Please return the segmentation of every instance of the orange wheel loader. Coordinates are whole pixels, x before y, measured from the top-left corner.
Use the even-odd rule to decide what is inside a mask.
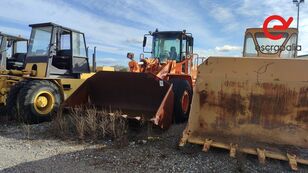
[[[193,39],[192,34],[181,31],[157,31],[144,35],[143,47],[146,47],[148,37],[152,37],[152,46],[150,52],[143,52],[152,54],[150,58],[141,57],[140,62],[130,61],[130,66],[132,72],[98,72],[81,85],[63,104],[67,107],[72,107],[80,105],[94,105],[100,108],[110,110],[121,110],[129,119],[133,119],[151,121],[162,128],[168,128],[172,122],[180,123],[186,121],[188,118],[192,96],[192,89],[195,82],[198,57],[193,54]]]
[[[193,97],[189,120],[180,142],[180,146],[190,143],[203,145],[203,151],[207,151],[212,147],[216,147],[226,149],[230,151],[230,156],[235,157],[237,152],[242,152],[250,154],[257,155],[261,163],[265,162],[266,158],[270,158],[288,161],[293,170],[297,170],[297,163],[308,164],[308,76],[304,75],[308,73],[308,59],[296,57],[296,53],[301,49],[296,44],[298,30],[291,28],[283,32],[270,29],[272,35],[280,34],[284,37],[278,40],[271,40],[265,37],[262,29],[254,28],[246,30],[244,45],[243,57],[210,57],[198,67],[198,74]]]

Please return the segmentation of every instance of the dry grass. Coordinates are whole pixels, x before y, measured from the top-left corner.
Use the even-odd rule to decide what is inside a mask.
[[[21,127],[22,127],[25,139],[30,139],[31,129],[30,125],[26,124],[22,124]]]
[[[66,138],[76,137],[80,140],[84,141],[85,140],[96,140],[106,138],[106,137],[111,138],[117,141],[125,139],[127,132],[127,124],[126,119],[122,117],[121,111],[117,111],[110,113],[105,110],[99,110],[94,106],[80,106],[78,107],[70,108],[67,113],[62,113],[65,111],[62,109],[53,117],[52,128],[53,132],[59,137]]]

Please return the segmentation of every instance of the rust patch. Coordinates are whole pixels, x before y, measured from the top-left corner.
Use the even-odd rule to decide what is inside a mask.
[[[207,123],[200,123],[200,128],[207,128],[208,127]]]
[[[223,114],[226,115],[230,114],[234,116],[235,116],[238,114],[243,114],[245,113],[245,109],[244,100],[241,96],[241,95],[237,93],[227,94],[222,91],[221,90],[218,94],[219,99],[218,104],[223,110]]]
[[[231,124],[232,123],[227,120],[231,117],[225,117],[225,115],[221,115],[217,117],[216,116],[215,123],[215,124],[210,125],[213,127],[211,128],[218,129],[229,129]]]
[[[303,110],[305,111],[299,111],[298,110],[297,115],[295,119],[296,121],[301,122],[308,123],[308,110]]]
[[[237,119],[238,115],[240,114],[244,115],[245,113],[246,107],[244,103],[244,99],[242,97],[239,93],[234,93],[230,94],[224,93],[222,89],[218,94],[218,102],[216,105],[212,104],[212,106],[217,106],[219,107],[218,112],[219,116],[216,117],[215,122],[212,126],[213,128],[218,129],[228,129],[232,127],[238,126]]]
[[[300,107],[307,107],[308,105],[308,88],[306,87],[304,87],[300,89],[299,94],[298,102],[297,106]]]
[[[204,90],[199,93],[200,102],[200,106],[204,105],[207,101],[208,94],[207,91]]]
[[[264,90],[264,94],[257,94],[251,93],[250,97],[249,108],[252,114],[251,122],[255,124],[262,124],[266,128],[272,128],[276,127],[275,124],[284,124],[279,119],[280,116],[284,116],[290,114],[294,110],[297,100],[297,92],[294,90],[292,90],[283,85],[274,85],[269,83],[265,83],[260,85]]]
[[[282,85],[263,84],[263,87],[265,91],[264,94],[255,94],[251,93],[250,98],[249,110],[256,116],[273,114],[271,115],[285,115],[291,112],[294,107],[297,94],[294,90],[291,90]]]
[[[241,82],[229,81],[225,81],[224,84],[225,87],[239,88],[242,89],[246,87],[247,87],[247,82]]]

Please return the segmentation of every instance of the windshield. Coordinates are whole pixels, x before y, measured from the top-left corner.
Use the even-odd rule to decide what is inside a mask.
[[[154,36],[153,44],[154,42],[153,49],[153,55],[155,58],[159,58],[160,62],[162,63],[166,62],[167,58],[169,60],[173,60],[180,61],[180,39],[178,35],[171,35],[166,36],[162,35],[157,35],[159,36]]]
[[[256,33],[256,39],[260,48],[260,51],[265,54],[274,54],[280,51],[280,49],[283,44],[288,36],[288,33],[272,33],[272,35],[282,34],[284,36],[281,39],[275,40],[270,39],[265,36],[264,33],[263,33],[259,32],[261,33]]]
[[[15,50],[16,48],[15,52],[16,51],[15,53],[27,53],[27,41],[17,41],[15,44]]]
[[[283,58],[294,58],[296,55],[296,47],[295,49],[296,45],[297,36],[298,35],[295,34],[291,35],[291,36],[285,46],[285,50],[283,51],[282,52],[280,56]]]
[[[29,46],[29,52],[28,56],[44,56],[48,55],[50,44],[51,37],[52,27],[41,27],[39,28],[33,28],[32,31]]]
[[[244,57],[253,57],[257,56],[257,52],[256,47],[252,36],[249,32],[246,36],[245,40],[244,53]]]

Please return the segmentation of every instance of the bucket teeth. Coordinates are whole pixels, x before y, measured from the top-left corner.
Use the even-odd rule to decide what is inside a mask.
[[[289,164],[292,170],[297,171],[298,169],[296,157],[296,155],[292,155],[287,153],[287,156],[289,160]]]
[[[230,157],[231,157],[235,158],[236,156],[236,154],[238,146],[237,144],[232,144],[231,142],[230,147]]]
[[[257,148],[256,151],[257,149],[257,153],[259,161],[261,164],[265,164],[266,159],[265,150],[266,149],[261,149]]]
[[[213,143],[213,140],[207,139],[206,139],[204,144],[203,147],[202,151],[206,152],[209,151],[210,148],[212,143]]]
[[[255,58],[250,59],[239,57],[208,57],[205,63],[199,65],[197,70],[197,79],[194,87],[194,91],[187,128],[191,130],[187,142],[200,145],[205,152],[212,148],[220,148],[226,150],[231,157],[237,157],[238,153],[243,153],[257,156],[260,163],[266,163],[268,158],[278,160],[287,161],[294,171],[302,164],[308,165],[308,159],[306,153],[308,146],[308,140],[307,136],[308,132],[308,103],[308,82],[308,76],[302,75],[304,71],[308,72],[308,61],[303,59],[292,60],[269,57]],[[210,139],[214,142],[210,144],[206,139]],[[294,70],[285,71],[291,67]],[[287,156],[287,152],[292,155]]]
[[[189,134],[187,128],[183,131],[183,133],[179,143],[179,146],[182,147],[186,144],[189,137]]]

